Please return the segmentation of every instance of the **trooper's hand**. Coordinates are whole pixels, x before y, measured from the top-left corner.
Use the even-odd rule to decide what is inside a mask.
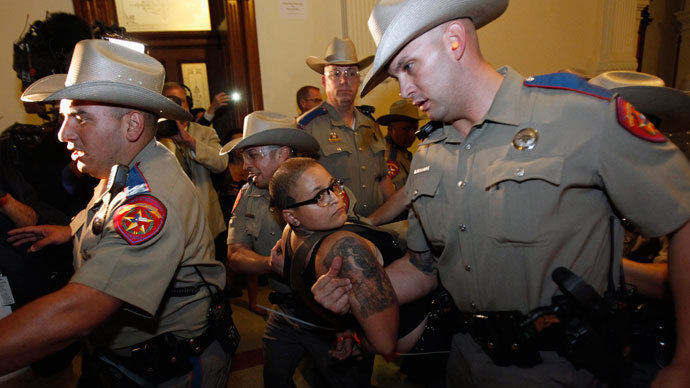
[[[282,276],[283,274],[284,259],[284,255],[282,247],[282,239],[279,239],[271,250],[270,255],[270,261],[268,267],[269,272],[274,272]]]
[[[69,226],[55,225],[39,225],[35,226],[29,226],[13,229],[7,232],[9,237],[7,239],[15,248],[26,243],[35,242],[28,248],[28,252],[35,252],[50,244],[60,244],[68,242],[71,238],[71,230]]]
[[[315,300],[325,308],[337,314],[347,314],[350,310],[350,306],[348,294],[352,287],[350,280],[347,278],[342,278],[338,277],[342,263],[342,257],[336,255],[327,273],[319,277],[312,287],[311,290]]]
[[[333,357],[339,360],[344,360],[351,356],[361,360],[361,352],[357,343],[354,337],[354,333],[350,329],[345,331],[336,333],[337,339],[336,344],[334,348],[329,350],[328,353]]]

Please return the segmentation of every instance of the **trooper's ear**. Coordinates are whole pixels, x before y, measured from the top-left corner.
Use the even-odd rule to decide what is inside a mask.
[[[455,59],[458,60],[463,56],[467,43],[467,38],[465,26],[459,21],[453,21],[448,26],[444,34],[444,44],[447,45],[448,50]]]
[[[125,114],[122,118],[123,122],[122,123],[125,128],[125,136],[128,141],[132,142],[136,142],[140,138],[144,131],[145,127],[145,120],[143,112],[133,110]]]

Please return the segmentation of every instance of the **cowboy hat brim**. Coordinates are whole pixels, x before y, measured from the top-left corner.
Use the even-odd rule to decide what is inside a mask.
[[[398,121],[410,121],[419,122],[424,117],[416,118],[399,114],[388,114],[380,117],[376,122],[381,125],[388,126],[393,122]]]
[[[360,70],[365,68],[369,66],[374,60],[374,56],[369,56],[364,58],[359,61],[355,62],[350,60],[338,60],[330,62],[326,61],[323,59],[313,56],[309,56],[311,57],[307,57],[306,62],[309,67],[320,74],[324,74],[324,70],[325,66],[331,65],[344,66],[357,66]]]
[[[659,131],[670,133],[684,132],[690,130],[690,95],[680,90],[668,87],[650,86],[623,86],[612,89],[623,98],[630,103],[638,110],[646,115],[654,116],[660,119]]]
[[[407,1],[402,7],[390,6],[395,15],[378,15],[388,23],[382,35],[375,36],[380,30],[377,24],[377,7],[372,13],[368,23],[377,45],[373,67],[366,76],[360,96],[363,97],[389,76],[387,72],[387,65],[399,51],[408,43],[425,32],[445,22],[460,18],[470,18],[478,29],[499,17],[507,8],[509,0],[420,0],[416,1]]]
[[[301,130],[293,128],[274,128],[264,130],[241,139],[237,142],[232,141],[225,145],[221,150],[221,154],[231,152],[235,149],[241,149],[254,146],[271,145],[277,145],[290,147],[300,152],[307,153],[317,153],[320,147],[317,141],[309,134]]]
[[[22,101],[32,102],[53,101],[65,99],[92,101],[136,108],[154,114],[160,118],[164,118],[185,121],[189,121],[193,118],[190,113],[163,95],[142,87],[109,81],[96,81],[79,83],[65,87],[66,74],[57,74],[42,78],[29,86],[20,97]]]

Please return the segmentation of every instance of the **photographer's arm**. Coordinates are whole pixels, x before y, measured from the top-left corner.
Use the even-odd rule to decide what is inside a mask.
[[[8,237],[7,241],[16,247],[28,242],[36,242],[29,247],[28,252],[35,252],[50,244],[61,244],[66,243],[72,238],[72,233],[70,226],[54,225],[39,225],[35,226],[28,226],[8,231]]]
[[[6,193],[4,196],[0,197],[0,213],[4,214],[18,227],[34,225],[38,222],[38,214],[33,208],[15,199],[10,193]]]

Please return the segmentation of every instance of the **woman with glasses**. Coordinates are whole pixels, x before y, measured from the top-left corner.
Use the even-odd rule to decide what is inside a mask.
[[[422,301],[404,306],[399,321],[399,309],[396,295],[383,266],[405,255],[390,234],[355,224],[346,223],[347,217],[342,182],[334,178],[315,160],[307,158],[294,158],[284,162],[271,178],[269,189],[273,206],[281,212],[287,224],[282,237],[282,251],[285,263],[283,276],[290,282],[290,286],[303,304],[300,318],[320,326],[341,330],[349,328],[357,332],[364,349],[384,354],[410,350],[424,330],[429,301]],[[339,276],[349,278],[351,282],[350,314],[334,315],[314,302],[310,289],[318,277],[328,272],[333,263],[342,262]],[[349,344],[340,344],[350,336],[339,336],[336,349],[333,355],[339,357],[339,351],[349,354]]]

